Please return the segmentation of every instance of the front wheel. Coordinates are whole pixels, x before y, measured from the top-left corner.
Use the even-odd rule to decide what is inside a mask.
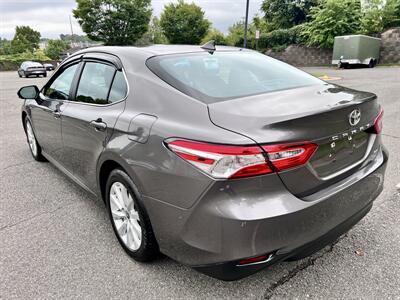
[[[25,120],[25,127],[27,139],[31,153],[34,159],[38,161],[46,161],[46,160],[42,154],[42,150],[36,139],[31,123],[27,117]]]
[[[112,225],[119,242],[128,255],[138,261],[150,261],[155,259],[159,253],[159,249],[152,228],[149,218],[143,206],[136,197],[134,191],[134,184],[128,175],[123,171],[119,169],[115,169],[111,173],[108,179],[106,187],[106,202],[107,208]]]

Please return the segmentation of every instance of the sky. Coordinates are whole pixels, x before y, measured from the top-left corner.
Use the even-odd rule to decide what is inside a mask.
[[[13,38],[15,31],[15,26],[20,25],[27,25],[40,32],[43,38],[58,38],[60,33],[71,33],[69,18],[71,15],[73,31],[76,34],[83,34],[78,22],[72,17],[72,11],[76,6],[75,0],[0,0],[0,37],[9,39]],[[186,0],[186,2],[193,2],[201,7],[205,13],[206,17],[211,21],[214,27],[223,32],[226,33],[230,25],[239,20],[244,18],[245,12],[246,0]],[[152,0],[153,14],[159,16],[165,4],[177,1],[169,0]],[[259,12],[262,0],[250,0],[249,11],[249,19]]]

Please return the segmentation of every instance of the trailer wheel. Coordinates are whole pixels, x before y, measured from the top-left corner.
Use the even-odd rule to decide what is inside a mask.
[[[373,68],[375,65],[375,60],[373,59],[372,58],[369,62],[368,66],[369,68]]]

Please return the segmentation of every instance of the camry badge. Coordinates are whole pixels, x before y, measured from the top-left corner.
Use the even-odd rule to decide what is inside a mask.
[[[361,118],[361,111],[358,109],[356,109],[352,111],[349,115],[349,122],[351,126],[355,126],[356,125],[360,122]]]

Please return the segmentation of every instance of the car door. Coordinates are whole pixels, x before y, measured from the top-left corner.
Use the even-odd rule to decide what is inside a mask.
[[[71,101],[63,113],[62,129],[62,133],[64,148],[64,165],[77,179],[87,186],[90,190],[95,191],[97,186],[96,173],[97,161],[107,142],[112,135],[113,129],[119,115],[123,112],[125,105],[124,99],[127,92],[127,86],[124,74],[111,63],[105,61],[89,60],[84,59],[81,68],[81,73],[74,92],[74,101]]]
[[[57,161],[61,160],[62,151],[63,146],[61,132],[61,116],[70,99],[70,94],[73,81],[76,72],[78,68],[78,62],[63,67],[44,87],[39,95],[39,99],[30,105],[31,117],[32,124],[34,128],[37,140],[45,153]]]

